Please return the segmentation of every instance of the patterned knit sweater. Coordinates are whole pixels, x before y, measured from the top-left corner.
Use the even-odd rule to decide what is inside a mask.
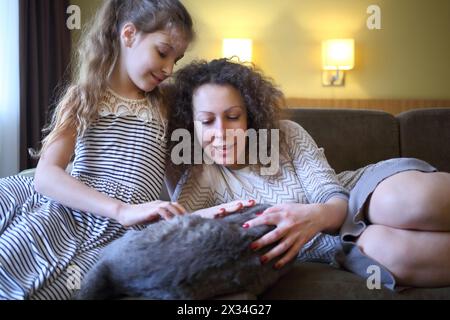
[[[290,203],[324,203],[334,197],[348,199],[348,191],[340,182],[335,172],[329,165],[325,157],[323,149],[318,147],[310,135],[297,123],[283,119],[280,123],[280,130],[284,133],[280,142],[279,170],[277,174],[271,175],[261,175],[259,170],[253,166],[249,166],[242,169],[233,170],[221,165],[202,165],[191,167],[181,178],[175,188],[172,199],[177,201],[189,211],[205,208],[236,200],[247,199],[254,199],[258,203],[271,204]],[[300,260],[325,262],[330,263],[334,262],[333,256],[336,245],[339,241],[337,237],[319,234],[304,247],[299,256]],[[346,177],[347,182],[354,175]]]
[[[285,134],[280,144],[280,160],[279,171],[273,175],[261,175],[259,169],[254,166],[249,166],[242,169],[234,170],[218,164],[197,166],[193,167],[184,174],[178,183],[172,198],[175,199],[189,211],[193,211],[231,201],[243,199],[255,199],[258,203],[273,204],[291,202],[308,204],[309,203],[324,203],[332,197],[340,197],[348,200],[348,192],[340,183],[334,171],[329,165],[325,157],[323,149],[319,148],[309,134],[297,123],[283,119],[280,123],[280,130]]]

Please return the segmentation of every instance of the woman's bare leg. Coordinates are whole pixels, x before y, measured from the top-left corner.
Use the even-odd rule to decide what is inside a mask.
[[[380,225],[370,225],[362,234],[357,241],[357,245],[370,257],[377,261],[388,269],[395,277],[398,285],[404,286],[423,287],[437,287],[450,285],[450,232],[435,232],[403,230]]]
[[[368,206],[368,218],[371,223],[389,226],[394,228],[418,230],[437,231],[450,231],[450,174],[442,172],[426,173],[415,171],[406,171],[394,175],[386,179],[379,184],[373,193]]]

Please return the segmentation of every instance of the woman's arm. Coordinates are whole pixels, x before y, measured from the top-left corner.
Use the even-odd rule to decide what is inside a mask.
[[[201,188],[201,195],[198,194],[199,189],[195,182],[198,182],[200,177],[195,175],[204,173],[203,170],[196,171],[191,168],[182,173],[178,172],[175,170],[166,170],[165,177],[166,185],[170,196],[173,201],[177,201],[186,208],[190,210],[192,214],[211,219],[222,218],[230,214],[235,213],[241,209],[251,207],[255,205],[256,201],[252,199],[241,199],[213,206],[212,204],[216,203],[213,190],[209,185],[211,182],[214,187],[212,176],[208,176],[208,187],[204,188]]]
[[[248,228],[260,225],[274,225],[277,227],[259,239],[253,242],[251,246],[253,250],[257,250],[268,245],[280,241],[277,245],[261,257],[261,262],[265,263],[278,256],[282,256],[275,266],[280,268],[297,256],[302,247],[316,235],[320,232],[335,233],[338,231],[345,219],[347,210],[347,201],[339,197],[335,197],[322,204],[307,204],[291,203],[279,204],[269,208],[258,217],[246,222],[243,227]]]
[[[348,201],[342,198],[338,197],[330,198],[325,204],[314,204],[318,208],[316,213],[318,222],[320,226],[320,232],[331,234],[337,234],[345,220],[347,213]]]
[[[248,200],[243,199],[241,200],[237,200],[226,203],[219,205],[198,210],[193,212],[192,214],[201,216],[204,218],[208,218],[212,219],[221,218],[236,212],[242,209],[251,207],[255,205],[256,201],[252,199]]]
[[[281,126],[286,140],[286,144],[292,163],[308,202],[307,204],[295,203],[278,204],[264,211],[263,215],[247,222],[243,227],[251,227],[262,224],[273,225],[277,227],[253,243],[252,248],[257,249],[279,241],[279,243],[261,258],[264,263],[276,257],[283,255],[276,265],[279,268],[295,257],[304,245],[320,232],[335,233],[339,230],[345,219],[347,211],[348,197],[348,191],[340,185],[335,173],[328,163],[322,150],[318,148],[311,136],[299,125],[291,121],[284,121]]]
[[[156,221],[161,217],[165,219],[169,219],[176,215],[180,215],[185,213],[185,209],[176,203],[157,201],[136,205],[130,205],[108,196],[84,184],[68,174],[65,170],[74,152],[76,140],[76,129],[67,129],[53,142],[48,147],[43,153],[39,161],[36,171],[34,183],[36,191],[68,207],[79,210],[92,213],[101,216],[114,219],[123,225],[128,226]]]
[[[291,121],[283,121],[283,130],[286,134],[286,142],[294,168],[307,199],[308,203],[324,203],[333,197],[338,196],[348,200],[348,191],[341,184],[334,170],[329,164],[325,156],[323,149],[318,147],[316,143],[309,133],[299,125]]]

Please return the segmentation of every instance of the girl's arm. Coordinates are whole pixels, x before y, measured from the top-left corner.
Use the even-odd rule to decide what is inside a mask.
[[[68,174],[65,170],[74,152],[76,139],[76,130],[72,128],[65,131],[52,143],[48,147],[43,153],[38,163],[35,175],[34,185],[36,191],[68,207],[110,218],[117,219],[122,203],[118,200],[109,197],[89,187]]]
[[[59,136],[54,142],[49,145],[40,158],[36,171],[34,183],[36,191],[68,207],[82,211],[89,212],[101,216],[114,219],[126,227],[138,224],[153,222],[161,218],[168,219],[185,213],[185,209],[176,203],[165,202],[157,200],[152,202],[135,205],[130,205],[108,196],[91,188],[69,175],[65,170],[74,152],[76,140],[76,129],[68,129]]]

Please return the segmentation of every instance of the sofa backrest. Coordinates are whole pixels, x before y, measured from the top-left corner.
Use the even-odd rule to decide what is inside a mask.
[[[422,109],[408,111],[396,116],[382,111],[351,109],[324,109],[302,108],[282,109],[281,119],[289,119],[298,123],[309,132],[319,146],[324,148],[327,159],[337,173],[347,170],[355,170],[366,165],[391,158],[402,157],[413,157],[425,160],[442,171],[450,172],[450,108]],[[164,185],[161,195],[161,199],[165,200],[169,199],[167,191]]]
[[[450,172],[450,108],[433,108],[431,109],[420,109],[412,110],[402,113],[397,116],[400,126],[400,135],[401,157],[415,157],[427,161],[441,171]]]
[[[282,110],[282,118],[298,122],[305,130],[307,130],[319,146],[324,148],[325,154],[330,164],[337,173],[347,170],[354,170],[363,166],[383,160],[400,156],[400,147],[399,126],[395,117],[388,113],[381,111],[349,109],[326,109],[294,108]]]

